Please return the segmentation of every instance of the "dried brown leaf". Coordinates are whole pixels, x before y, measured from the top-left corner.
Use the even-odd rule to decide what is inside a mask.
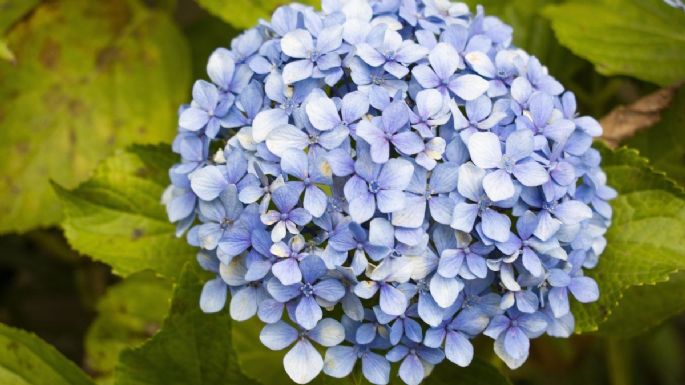
[[[630,105],[617,107],[613,110],[600,121],[604,131],[603,138],[610,146],[617,147],[620,143],[633,136],[638,132],[654,125],[661,120],[661,113],[670,106],[677,91],[680,86],[671,86],[659,90],[643,97]]]

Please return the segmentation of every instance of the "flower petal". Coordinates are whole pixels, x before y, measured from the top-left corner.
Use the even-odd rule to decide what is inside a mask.
[[[296,344],[285,356],[283,360],[285,371],[294,382],[298,384],[306,384],[315,378],[321,371],[324,365],[320,354],[307,339],[301,339]]]

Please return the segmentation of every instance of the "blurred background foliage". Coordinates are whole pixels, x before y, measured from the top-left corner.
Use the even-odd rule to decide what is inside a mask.
[[[231,38],[271,13],[283,0],[0,0],[0,253],[0,324],[0,354],[0,384],[216,384],[287,383],[280,364],[281,354],[268,351],[256,342],[259,324],[252,322],[231,325],[226,313],[203,315],[196,306],[202,274],[194,267],[192,249],[176,238],[158,199],[167,183],[166,168],[175,161],[166,144],[174,137],[177,106],[188,99],[192,79],[205,78],[205,61],[214,48],[229,45]],[[595,274],[602,288],[600,303],[574,308],[580,334],[566,340],[539,338],[532,343],[531,359],[514,373],[493,359],[491,340],[476,340],[478,360],[468,369],[439,366],[427,384],[542,384],[685,385],[685,299],[685,91],[680,86],[685,76],[685,13],[658,0],[483,0],[467,2],[484,5],[487,13],[497,15],[514,27],[515,44],[539,57],[553,75],[577,95],[580,112],[602,118],[608,145],[625,144],[640,151],[602,149],[611,184],[623,194],[613,204],[616,215],[607,250]],[[361,383],[356,376],[341,381],[318,378],[315,383]]]

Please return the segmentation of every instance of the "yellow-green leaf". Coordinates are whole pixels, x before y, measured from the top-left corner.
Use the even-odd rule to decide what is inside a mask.
[[[272,14],[278,7],[289,3],[281,0],[197,0],[198,4],[214,15],[219,17],[239,29],[246,29],[256,26],[259,19],[270,20]],[[320,0],[302,0],[298,2],[316,6],[320,4]]]
[[[16,57],[16,64],[0,61],[0,134],[0,176],[0,232],[27,230],[37,226],[53,225],[60,220],[61,212],[57,199],[49,184],[50,179],[70,189],[87,178],[98,162],[118,147],[132,143],[152,143],[170,139],[176,130],[176,107],[186,98],[190,81],[190,68],[186,41],[166,13],[147,8],[135,0],[90,1],[73,0],[59,0],[42,3],[23,21],[15,25],[5,38]]]
[[[204,314],[199,307],[199,298],[206,276],[193,261],[183,270],[173,297],[170,314],[165,320],[161,330],[149,341],[140,347],[124,351],[120,357],[120,361],[116,371],[116,385],[250,385],[255,383],[242,374],[232,347],[231,321],[227,310],[214,314]]]
[[[9,48],[7,45],[6,41],[0,38],[0,59],[5,60],[10,62],[14,62],[15,61],[15,57],[13,53]]]
[[[0,35],[5,32],[15,23],[37,5],[42,0],[0,0]]]
[[[608,176],[608,184],[616,189],[620,196],[611,202],[614,212],[612,224],[606,235],[607,246],[599,261],[597,268],[588,271],[588,275],[594,277],[600,288],[600,300],[590,304],[574,303],[572,310],[576,318],[577,332],[584,332],[601,330],[616,308],[622,306],[624,293],[631,288],[644,285],[652,285],[667,281],[670,276],[685,269],[685,192],[663,174],[653,170],[645,158],[640,157],[637,151],[624,148],[614,151],[604,148],[602,166]],[[630,302],[628,306],[638,305]]]
[[[685,12],[668,6],[663,0],[599,0],[595,1],[573,0],[562,4],[546,7],[544,14],[551,20],[554,31],[560,42],[569,48],[576,54],[594,63],[598,71],[607,75],[627,75],[662,85],[667,85],[685,79]]]
[[[113,373],[120,353],[127,348],[139,346],[156,333],[169,309],[172,287],[170,281],[156,276],[150,272],[142,272],[130,276],[108,289],[107,293],[99,301],[97,305],[98,315],[89,328],[85,341],[85,364],[89,371],[96,374],[96,378],[99,384],[113,380]]]
[[[175,227],[168,220],[164,207],[160,202],[163,191],[169,183],[167,170],[175,162],[175,156],[167,145],[134,145],[125,151],[121,150],[103,162],[95,171],[93,177],[72,191],[56,186],[64,208],[65,219],[62,225],[67,239],[74,249],[110,265],[115,273],[124,276],[147,269],[152,270],[166,277],[176,278],[186,262],[194,259],[196,250],[187,244],[186,239],[175,237]]]
[[[93,383],[77,366],[66,358],[53,347],[36,336],[30,333],[10,327],[0,323],[0,384],[9,385],[92,385]]]

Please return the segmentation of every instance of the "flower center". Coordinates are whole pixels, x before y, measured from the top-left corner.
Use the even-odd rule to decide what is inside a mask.
[[[373,180],[375,181],[370,182],[369,185],[369,191],[374,194],[378,193],[380,191],[380,187],[377,181]]]
[[[515,162],[509,155],[504,155],[502,159],[502,168],[508,173],[512,173]]]
[[[305,297],[309,297],[313,295],[313,287],[310,283],[306,283],[302,285],[300,289],[303,294]]]
[[[227,218],[224,218],[220,224],[220,228],[225,230],[226,229],[230,227],[234,224],[234,221],[231,220]]]

